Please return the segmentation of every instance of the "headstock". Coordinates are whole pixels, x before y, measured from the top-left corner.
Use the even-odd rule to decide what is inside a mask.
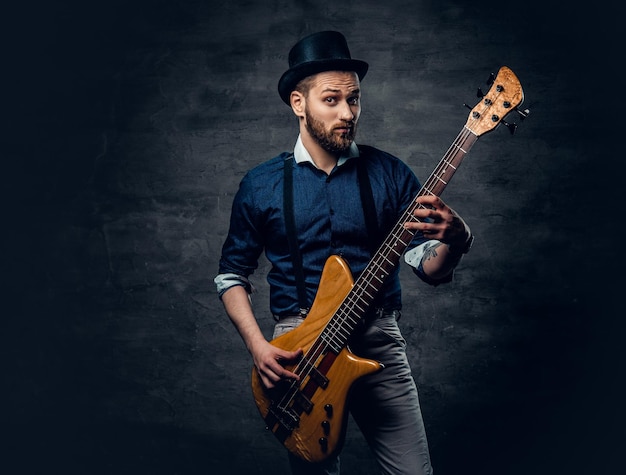
[[[529,114],[528,110],[521,111],[517,108],[523,101],[523,90],[520,82],[512,70],[503,65],[498,72],[497,76],[489,81],[491,84],[490,90],[484,96],[479,88],[479,97],[482,96],[481,101],[471,110],[465,127],[478,137],[494,129],[501,122],[507,126],[513,134],[517,126],[513,123],[508,123],[504,121],[504,117],[511,112],[515,111],[519,113],[522,119]]]

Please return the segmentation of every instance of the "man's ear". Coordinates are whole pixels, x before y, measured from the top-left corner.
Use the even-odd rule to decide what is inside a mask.
[[[300,118],[305,118],[305,97],[301,92],[293,90],[290,95],[290,104],[295,115]]]

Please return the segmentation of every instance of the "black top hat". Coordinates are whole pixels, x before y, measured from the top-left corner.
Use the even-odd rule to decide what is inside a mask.
[[[278,84],[279,95],[286,104],[290,105],[290,95],[299,81],[309,76],[326,71],[355,71],[361,81],[366,74],[369,66],[366,62],[352,59],[348,47],[346,39],[341,33],[333,31],[323,31],[307,36],[294,45],[289,54],[289,69],[281,77]]]

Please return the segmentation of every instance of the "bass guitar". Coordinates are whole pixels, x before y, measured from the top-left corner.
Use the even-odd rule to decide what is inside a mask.
[[[270,390],[263,385],[256,369],[252,370],[252,389],[254,398],[266,426],[288,450],[303,459],[312,462],[319,462],[340,451],[344,443],[348,412],[347,401],[350,388],[356,380],[368,374],[381,370],[382,366],[378,361],[361,358],[352,353],[347,344],[352,333],[362,320],[374,298],[388,276],[398,264],[403,253],[415,234],[414,230],[406,229],[404,223],[417,220],[413,213],[420,205],[414,201],[403,213],[357,280],[354,280],[347,264],[340,256],[332,255],[326,261],[315,300],[304,322],[297,328],[273,340],[272,345],[291,351],[303,348],[303,357],[288,369],[300,376],[300,381],[286,382]],[[524,118],[528,113],[517,108],[523,101],[523,90],[517,77],[509,67],[501,67],[496,76],[491,76],[491,86],[487,94],[478,93],[481,99],[471,110],[466,123],[431,175],[425,182],[418,195],[440,195],[477,139],[503,122],[513,133],[517,125],[503,121],[507,114],[515,110]]]

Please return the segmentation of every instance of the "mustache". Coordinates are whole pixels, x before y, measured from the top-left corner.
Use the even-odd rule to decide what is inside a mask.
[[[347,121],[342,123],[341,123],[333,127],[334,129],[347,128],[353,129],[356,125],[356,122],[354,121]]]

